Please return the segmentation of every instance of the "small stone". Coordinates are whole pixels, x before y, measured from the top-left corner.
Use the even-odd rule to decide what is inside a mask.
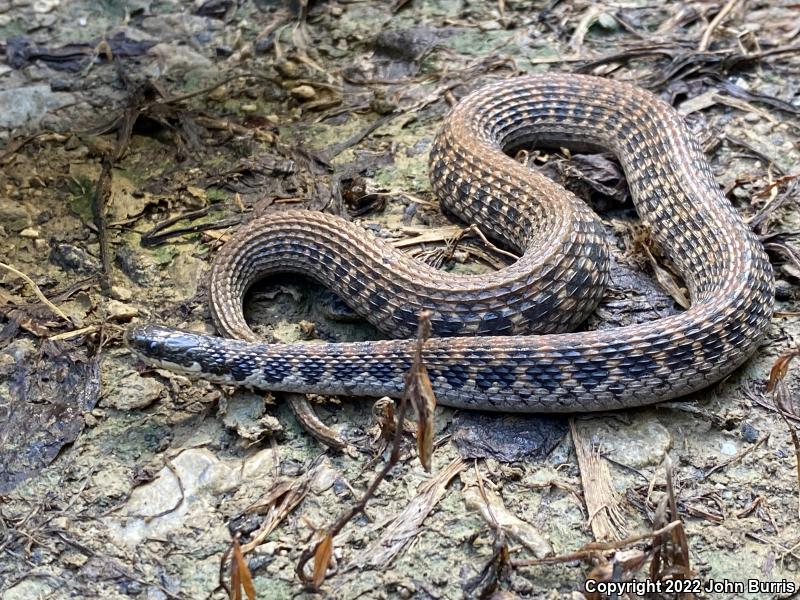
[[[6,229],[12,232],[18,233],[31,226],[31,219],[23,205],[10,202],[4,202],[0,204],[0,221]]]
[[[290,90],[290,94],[294,97],[300,100],[304,101],[313,100],[316,96],[316,90],[312,86],[308,85],[301,85],[295,87]]]
[[[767,121],[759,121],[753,128],[753,132],[758,136],[766,136],[771,132],[773,128],[773,124]]]
[[[282,428],[279,422],[271,415],[265,414],[265,399],[262,395],[245,391],[239,391],[218,406],[223,417],[223,422],[228,428],[235,429],[238,435],[245,439],[256,440],[280,432]]]
[[[104,400],[104,406],[123,411],[145,408],[160,398],[166,387],[154,378],[144,378],[135,371],[131,371],[112,382],[103,381],[104,387],[108,391]]]
[[[42,14],[50,12],[59,6],[61,0],[37,0],[33,3],[33,7],[34,12]]]
[[[146,594],[146,600],[167,600],[168,596],[161,590],[152,586],[148,588]]]
[[[214,522],[209,515],[211,506],[217,506],[213,496],[230,490],[242,480],[239,470],[222,462],[210,450],[193,448],[182,452],[171,460],[171,465],[160,470],[152,481],[135,489],[131,492],[123,513],[118,511],[106,519],[111,537],[115,542],[133,546],[148,538],[163,537],[183,528],[208,528]]]
[[[499,21],[495,20],[491,20],[487,21],[483,21],[478,24],[478,28],[482,31],[497,31],[503,29],[503,26]]]
[[[84,417],[84,422],[87,427],[92,428],[96,426],[98,422],[98,420],[90,413],[85,413],[83,419]]]
[[[34,85],[0,90],[0,128],[13,129],[25,125],[29,126],[38,124],[46,113],[75,102],[75,97],[68,93],[52,91],[49,85]]]
[[[48,582],[44,580],[34,578],[32,575],[30,579],[24,579],[10,587],[4,588],[3,600],[23,600],[31,598],[43,598],[51,595],[54,591]]]
[[[117,285],[112,286],[110,291],[113,298],[120,301],[125,302],[130,301],[133,295],[132,292],[128,288]]]
[[[245,113],[255,113],[258,109],[257,105],[255,104],[245,104],[240,107],[241,111]]]
[[[284,78],[294,79],[298,78],[301,74],[299,66],[295,63],[287,60],[283,60],[275,64],[275,68]]]
[[[745,421],[741,424],[740,428],[742,437],[746,442],[751,443],[755,443],[759,438],[759,431],[751,424]]]
[[[34,228],[31,227],[23,229],[20,233],[20,236],[24,238],[34,239],[39,238],[39,231]]]
[[[726,440],[721,443],[720,449],[720,453],[729,456],[733,456],[737,454],[738,450],[737,446],[732,440]]]
[[[206,70],[212,73],[214,66],[211,60],[202,54],[187,46],[181,46],[176,42],[171,43],[160,43],[154,46],[150,49],[149,53],[157,58],[156,67],[158,74],[163,75],[167,73],[184,72],[196,69]]]
[[[615,30],[619,27],[616,19],[611,13],[603,12],[597,16],[597,24],[604,29],[609,30]]]
[[[88,560],[88,556],[87,556],[81,552],[75,551],[65,551],[60,556],[60,562],[68,566],[78,568],[84,565]]]
[[[606,450],[610,458],[628,466],[639,469],[644,467],[660,465],[672,444],[672,439],[669,431],[659,422],[637,415],[630,423],[623,425],[613,420],[599,419],[592,424],[592,441]]]
[[[64,143],[64,149],[70,151],[74,150],[81,146],[81,142],[79,138],[75,135],[71,135]]]
[[[118,321],[127,321],[139,315],[138,310],[135,306],[112,299],[106,303],[106,309],[109,320],[110,319]]]
[[[746,189],[740,186],[733,187],[732,194],[736,199],[750,199],[750,192]]]
[[[755,123],[760,121],[761,117],[758,113],[754,112],[749,112],[744,116],[744,120],[749,123]]]
[[[100,261],[92,255],[83,247],[67,243],[52,242],[51,247],[51,251],[49,255],[50,262],[64,270],[85,274],[93,274],[101,269]]]

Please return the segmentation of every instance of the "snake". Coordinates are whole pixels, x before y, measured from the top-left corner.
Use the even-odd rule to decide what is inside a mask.
[[[722,192],[699,145],[679,113],[663,99],[631,83],[569,72],[523,75],[494,82],[466,95],[452,108],[432,142],[429,160],[430,184],[444,211],[480,229],[488,238],[520,255],[514,263],[486,274],[448,272],[428,266],[392,246],[388,240],[340,216],[309,210],[292,209],[262,214],[241,227],[215,255],[208,280],[211,314],[220,337],[155,324],[135,324],[125,333],[128,346],[146,363],[216,382],[275,392],[400,398],[415,355],[418,314],[427,310],[432,333],[422,346],[421,358],[438,404],[460,408],[510,412],[580,412],[629,408],[678,398],[711,385],[733,372],[755,352],[770,322],[774,303],[774,279],[771,265],[760,242]],[[609,247],[602,221],[583,201],[547,177],[512,158],[514,150],[533,146],[609,150],[622,166],[636,211],[657,251],[681,279],[691,301],[688,309],[646,322],[601,330],[575,331],[600,303],[609,281]],[[244,318],[244,297],[254,282],[277,273],[299,273],[319,281],[389,338],[355,342],[268,343],[258,337]]]

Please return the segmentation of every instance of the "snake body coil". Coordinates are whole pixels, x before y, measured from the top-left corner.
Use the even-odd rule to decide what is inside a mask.
[[[516,412],[566,412],[624,408],[667,400],[703,388],[736,369],[754,350],[773,314],[773,274],[763,248],[721,193],[703,155],[678,114],[665,102],[634,86],[588,76],[549,74],[510,79],[478,90],[456,105],[436,139],[430,157],[431,182],[444,207],[523,255],[515,264],[485,276],[452,275],[422,265],[354,224],[328,214],[292,210],[251,220],[218,254],[210,277],[212,315],[219,332],[239,340],[206,336],[155,325],[136,326],[128,332],[128,342],[146,361],[216,381],[276,391],[396,397],[401,395],[414,344],[406,340],[324,344],[261,344],[243,319],[242,300],[250,284],[270,273],[292,271],[310,275],[338,293],[353,309],[391,336],[413,336],[418,310],[429,309],[435,337],[425,344],[424,359],[438,402],[449,406]],[[659,247],[683,276],[693,304],[685,312],[655,321],[614,329],[568,334],[597,306],[608,280],[608,254],[602,229],[594,213],[567,191],[508,157],[503,151],[530,143],[609,148],[621,161],[637,211]]]

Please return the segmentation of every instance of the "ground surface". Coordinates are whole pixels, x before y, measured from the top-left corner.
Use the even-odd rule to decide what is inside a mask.
[[[513,559],[569,554],[601,535],[618,538],[657,529],[669,455],[692,569],[702,580],[800,582],[798,483],[788,424],[775,410],[764,384],[776,356],[797,344],[797,212],[800,67],[798,6],[789,0],[728,2],[729,14],[711,33],[709,51],[696,50],[722,2],[675,3],[550,1],[516,2],[311,2],[310,6],[255,2],[0,0],[0,36],[6,56],[0,71],[0,261],[29,276],[71,322],[43,306],[19,274],[0,271],[0,588],[2,598],[221,598],[220,563],[236,531],[245,545],[277,515],[275,528],[247,557],[259,599],[307,596],[294,571],[302,549],[364,490],[385,459],[372,401],[323,401],[318,415],[354,445],[348,453],[328,451],[300,428],[282,400],[220,388],[139,367],[120,341],[127,322],[141,320],[211,331],[202,283],[215,249],[238,223],[264,211],[299,205],[346,215],[398,243],[425,232],[432,245],[410,244],[424,259],[442,258],[435,245],[453,237],[452,223],[440,214],[427,182],[426,155],[449,104],[482,83],[524,72],[579,69],[644,84],[674,103],[704,141],[719,184],[768,245],[777,270],[779,312],[758,355],[727,381],[682,402],[620,413],[553,419],[471,415],[437,408],[433,476],[421,469],[412,445],[365,511],[335,537],[334,566],[319,593],[344,598],[489,596],[495,587],[520,597],[576,598],[593,565],[585,561],[507,567],[494,579],[490,573],[495,535],[483,515],[487,502],[509,523],[506,540]],[[531,160],[593,202],[616,239],[618,269],[605,302],[588,327],[609,326],[664,314],[677,306],[653,281],[616,166],[606,158],[550,155]],[[275,339],[366,339],[380,335],[367,326],[331,320],[324,291],[302,279],[287,277],[258,288],[250,312],[261,333]],[[590,517],[574,439],[600,452],[616,507]],[[444,259],[443,268],[478,271],[503,259],[475,238]],[[145,246],[155,224],[179,215],[178,234]],[[711,593],[714,598],[790,598],[777,590],[771,593]],[[629,551],[643,561],[642,580],[652,559],[646,540]],[[390,557],[374,542],[389,539],[401,550]],[[786,383],[789,398],[800,382],[790,370]]]

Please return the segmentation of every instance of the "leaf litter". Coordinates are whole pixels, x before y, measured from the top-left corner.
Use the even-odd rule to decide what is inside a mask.
[[[71,376],[93,381],[81,368],[88,348],[103,347],[96,370],[160,380],[160,401],[129,411],[84,401],[64,440],[50,431],[41,465],[8,471],[13,484],[0,515],[8,535],[1,544],[3,592],[41,596],[62,588],[77,593],[162,594],[166,597],[281,597],[300,592],[301,583],[341,597],[419,594],[436,597],[541,596],[573,598],[587,577],[616,582],[627,577],[796,580],[800,486],[795,379],[789,366],[796,344],[800,265],[797,248],[797,87],[798,27],[791,3],[692,2],[671,11],[654,5],[576,2],[483,3],[411,2],[387,4],[302,1],[283,9],[264,3],[200,2],[193,13],[134,4],[123,27],[105,6],[88,19],[81,6],[63,6],[43,15],[0,7],[0,27],[23,28],[6,46],[7,84],[24,99],[28,83],[44,80],[73,101],[51,114],[36,114],[25,130],[3,130],[0,256],[8,268],[0,276],[1,343],[11,354],[54,337],[65,342]],[[409,428],[402,410],[384,402],[376,421],[362,403],[330,402],[314,406],[316,416],[349,450],[330,453],[330,468],[316,469],[320,446],[294,424],[286,405],[268,409],[287,426],[267,431],[242,422],[239,431],[261,432],[242,438],[218,416],[232,392],[189,383],[166,372],[137,372],[119,344],[122,328],[105,321],[115,302],[132,305],[131,313],[200,329],[209,327],[200,280],[208,260],[235,225],[268,210],[299,205],[349,216],[434,265],[471,272],[501,267],[514,258],[486,241],[477,223],[456,227],[441,216],[425,184],[425,153],[447,107],[483,82],[547,66],[632,79],[675,103],[699,128],[718,180],[770,251],[778,277],[779,313],[763,349],[744,371],[694,399],[614,415],[602,446],[591,418],[581,420],[581,436],[565,436],[563,423],[544,433],[540,447],[518,433],[541,427],[537,417],[512,418],[435,409],[421,362],[407,385],[422,422]],[[604,303],[587,328],[643,321],[677,312],[683,286],[634,225],[619,165],[611,156],[554,150],[531,152],[533,165],[568,185],[600,210],[612,240],[617,273]],[[223,473],[248,473],[241,482],[198,487],[208,507],[205,522],[178,524],[174,537],[142,540],[135,565],[126,546],[92,520],[128,498],[137,469],[168,453],[198,447],[219,458]],[[377,335],[367,327],[325,320],[313,285],[299,279],[272,284],[250,311],[273,339],[368,339]],[[109,220],[113,186],[125,176],[142,209],[118,221]],[[83,253],[79,262],[56,260],[48,240]],[[637,427],[655,422],[663,427],[637,452]],[[52,571],[49,579],[29,578],[24,563],[34,558]],[[75,181],[69,165],[93,164],[98,178]],[[87,23],[67,40],[54,23]],[[598,534],[596,516],[611,511],[617,516]],[[34,417],[23,423],[4,421],[4,431],[31,428]],[[466,470],[465,439],[479,462]],[[171,509],[189,500],[179,494],[164,504]],[[48,404],[28,397],[14,405]],[[288,284],[295,293],[270,295]],[[262,449],[275,461],[265,469]],[[42,295],[71,321],[41,301]]]

